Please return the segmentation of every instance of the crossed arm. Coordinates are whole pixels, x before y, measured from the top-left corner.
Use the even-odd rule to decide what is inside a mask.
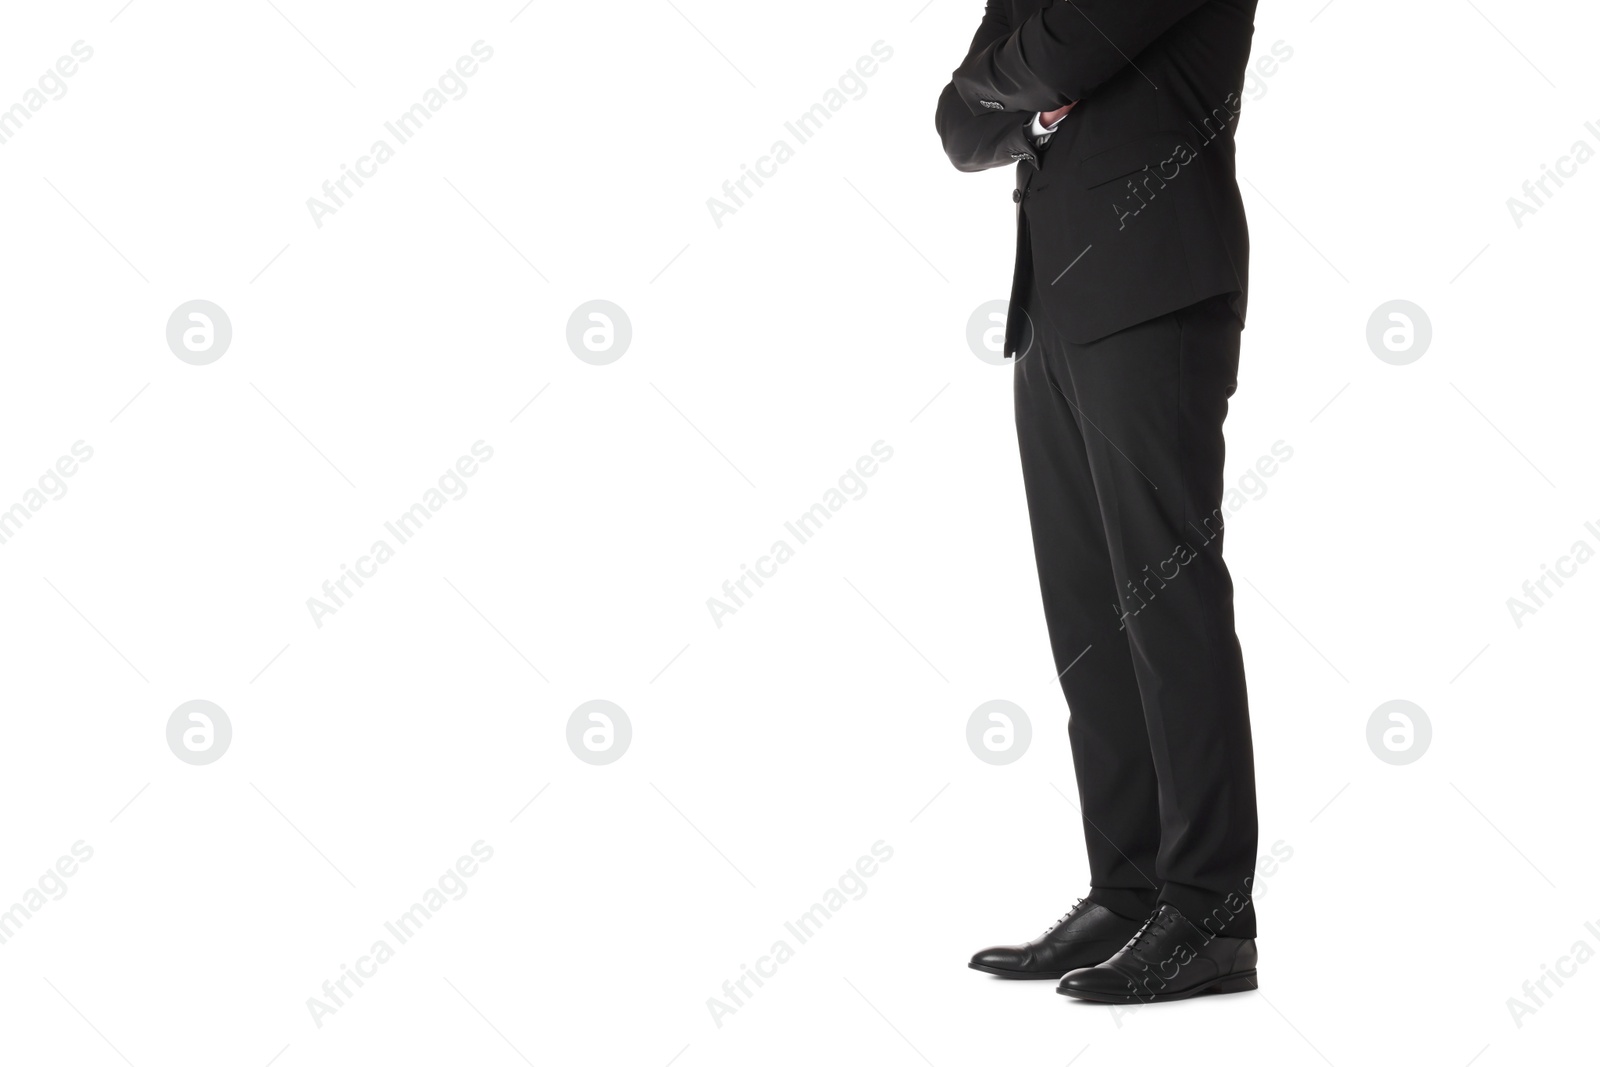
[[[1027,134],[1034,114],[1050,113],[1090,95],[1179,20],[1201,6],[1207,0],[1058,0],[1011,27],[1007,14],[1008,0],[990,0],[967,56],[940,97],[935,121],[948,154],[959,170],[979,170],[1006,164],[1033,153]]]
[[[947,155],[959,171],[974,172],[1010,164],[1026,158],[1037,158],[1031,136],[1032,114],[988,110],[974,115],[957,95],[953,82],[945,87],[939,99],[935,122]]]

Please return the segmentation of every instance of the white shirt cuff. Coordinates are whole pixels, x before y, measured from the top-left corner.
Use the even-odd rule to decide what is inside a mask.
[[[1031,130],[1033,137],[1047,136],[1053,133],[1063,119],[1059,119],[1054,123],[1047,127],[1042,124],[1040,120],[1040,114],[1036,113],[1033,120]]]

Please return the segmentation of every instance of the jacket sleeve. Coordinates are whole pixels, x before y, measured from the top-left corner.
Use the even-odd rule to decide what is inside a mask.
[[[959,100],[954,84],[947,84],[940,97],[936,115],[936,125],[947,155],[958,171],[975,172],[1011,164],[1024,160],[1037,165],[1037,153],[1030,135],[1034,113],[987,111],[975,115]]]
[[[1094,90],[1130,64],[1136,65],[1136,57],[1178,21],[1201,6],[1207,0],[1062,0],[1028,17],[1022,24],[971,53],[952,78],[959,96],[974,116],[985,111],[1048,111],[1092,94]]]
[[[1036,150],[1029,134],[1035,111],[1022,112],[982,106],[970,108],[958,95],[954,81],[944,87],[938,102],[935,123],[947,155],[958,170],[973,172],[1011,164],[1024,159],[1037,164]],[[983,19],[968,50],[968,64],[986,46],[1004,39],[1009,32],[1004,0],[989,0]]]

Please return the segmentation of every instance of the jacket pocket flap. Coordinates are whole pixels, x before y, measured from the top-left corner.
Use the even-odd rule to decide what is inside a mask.
[[[1078,165],[1078,174],[1084,188],[1092,188],[1150,167],[1169,179],[1175,175],[1177,167],[1193,158],[1195,153],[1185,135],[1171,132],[1144,134],[1133,140],[1096,153],[1080,161]]]

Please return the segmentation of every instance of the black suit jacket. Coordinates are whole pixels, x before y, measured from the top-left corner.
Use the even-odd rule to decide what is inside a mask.
[[[1016,303],[1035,278],[1054,327],[1070,342],[1085,343],[1216,294],[1230,293],[1236,314],[1244,320],[1248,269],[1248,229],[1234,171],[1234,140],[1257,0],[990,0],[968,54],[939,99],[935,123],[954,166],[969,172],[1016,163],[1019,233],[1007,351],[1025,349]],[[1046,145],[1035,145],[1028,133],[1035,114],[1078,101]]]

